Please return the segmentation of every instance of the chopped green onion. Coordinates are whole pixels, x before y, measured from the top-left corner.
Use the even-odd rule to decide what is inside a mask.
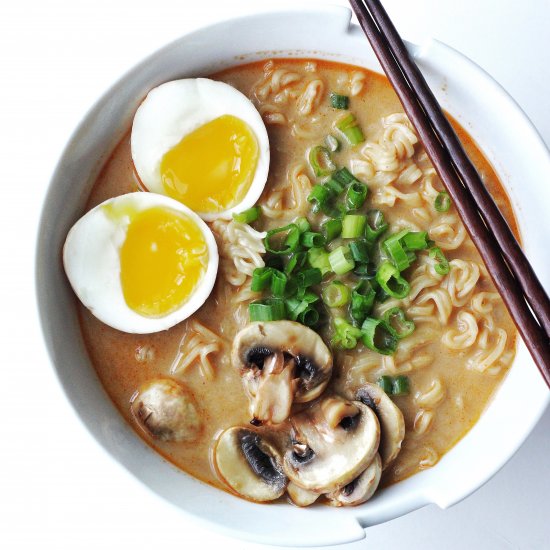
[[[236,222],[248,224],[253,222],[257,220],[261,213],[261,208],[258,204],[258,206],[253,207],[239,213],[233,213],[233,218]]]
[[[368,263],[363,263],[358,265],[357,264],[353,272],[353,273],[359,277],[363,278],[372,279],[376,276],[376,268],[372,264]]]
[[[299,288],[303,288],[304,289],[310,286],[315,285],[320,283],[322,279],[322,271],[318,268],[309,268],[311,269],[306,269],[299,272],[294,276]]]
[[[387,328],[396,338],[401,339],[408,336],[414,332],[415,328],[415,323],[411,320],[407,319],[403,310],[398,307],[392,307],[384,313],[382,318],[385,323]]]
[[[397,345],[397,338],[388,331],[382,319],[366,318],[362,325],[362,339],[365,346],[375,352],[385,355],[390,355],[395,352]]]
[[[423,231],[410,231],[406,234],[405,234],[402,240],[404,245],[410,251],[427,249],[428,245],[428,241],[429,241],[427,232]]]
[[[255,292],[259,292],[264,290],[270,286],[272,277],[272,273],[273,269],[270,267],[262,267],[254,269],[252,276],[251,286],[251,290]]]
[[[351,255],[347,246],[340,246],[331,252],[330,251],[328,258],[330,265],[331,269],[338,275],[342,275],[350,271],[355,267],[355,263]]]
[[[349,243],[349,247],[351,254],[353,258],[356,263],[367,263],[369,260],[369,245],[365,240],[361,239],[356,241]]]
[[[342,221],[342,227],[341,238],[357,238],[363,235],[365,226],[367,220],[367,216],[363,214],[349,214],[345,215]]]
[[[370,210],[367,214],[367,222],[365,228],[365,236],[369,242],[373,243],[387,230],[389,226],[385,221],[384,214],[379,210]]]
[[[285,309],[285,305],[282,299],[278,298],[266,298],[268,299],[254,301],[249,304],[249,314],[251,322],[258,321],[272,321],[285,319],[286,315]]]
[[[352,183],[361,183],[346,167],[342,167],[342,168],[338,170],[333,174],[333,178],[341,183],[346,186]]]
[[[328,203],[331,199],[333,195],[332,190],[322,185],[317,184],[313,186],[311,191],[307,198],[308,202],[314,203],[313,204],[312,212],[316,213],[320,210],[325,211],[328,207]]]
[[[290,258],[284,270],[287,275],[289,275],[296,269],[300,269],[305,263],[307,256],[307,252],[295,252]]]
[[[350,209],[354,210],[358,209],[363,205],[365,201],[367,196],[368,190],[367,186],[362,183],[358,182],[354,182],[349,186],[346,197],[346,204]]]
[[[272,269],[271,283],[271,291],[274,296],[279,297],[283,297],[285,293],[285,290],[288,279],[287,275],[281,271]]]
[[[297,321],[309,327],[314,326],[318,323],[319,319],[319,313],[317,309],[312,306],[307,306],[297,317]]]
[[[343,349],[352,349],[356,347],[357,341],[362,335],[361,329],[353,326],[344,319],[340,317],[336,317],[334,320],[335,333],[332,340],[332,344]]]
[[[329,151],[333,152],[337,152],[340,148],[340,143],[338,139],[334,136],[330,134],[325,137],[325,142]]]
[[[436,211],[441,212],[446,212],[450,209],[451,205],[451,200],[449,194],[445,191],[439,192],[434,201],[434,207]]]
[[[329,150],[322,146],[315,146],[310,149],[309,156],[309,163],[316,177],[320,177],[327,176],[337,169],[331,158]]]
[[[345,110],[348,109],[349,103],[349,97],[347,96],[338,94],[334,92],[330,92],[330,102],[332,107],[336,109],[341,109]]]
[[[358,125],[355,117],[351,112],[349,114],[340,119],[336,124],[336,128],[341,131],[350,145],[356,145],[364,141],[365,138],[361,129]]]
[[[322,300],[330,308],[342,307],[348,304],[350,300],[350,291],[348,287],[340,281],[334,280],[322,290]]]
[[[311,230],[311,226],[307,218],[303,217],[299,217],[293,222],[298,228],[300,232],[300,233],[304,233]]]
[[[378,268],[376,275],[376,280],[385,293],[394,298],[401,299],[406,297],[410,291],[410,285],[400,274],[399,270],[394,265],[387,261],[384,261]]]
[[[333,195],[337,196],[343,191],[345,186],[334,178],[332,176],[329,180],[324,183],[324,186],[330,190],[333,194]]]
[[[325,236],[326,242],[330,242],[331,241],[340,235],[342,228],[342,224],[341,220],[337,219],[331,219],[322,224],[322,229]]]
[[[401,242],[404,236],[408,234],[410,230],[404,230],[392,235],[384,240],[384,247],[387,252],[389,257],[399,271],[400,272],[409,267],[411,263],[408,255]]]
[[[307,301],[301,299],[295,298],[290,298],[286,300],[286,305],[288,313],[289,319],[296,321],[298,317],[302,312],[306,310],[309,305]]]
[[[376,296],[376,293],[370,284],[368,280],[363,280],[352,290],[351,297],[351,302],[350,313],[352,318],[358,323],[362,323],[367,316],[372,310]]]
[[[323,248],[310,248],[307,253],[307,257],[309,265],[313,268],[318,268],[321,272],[322,277],[327,273],[331,272],[332,270],[329,260],[329,253]]]
[[[401,375],[396,377],[393,381],[392,388],[392,395],[397,396],[409,395],[410,390],[409,377]]]
[[[298,247],[300,239],[300,230],[296,224],[289,224],[289,225],[268,231],[266,236],[264,239],[264,244],[267,252],[277,255],[283,255],[295,252]],[[275,238],[280,239],[279,246],[274,242]]]
[[[320,247],[324,246],[325,242],[325,237],[321,233],[306,231],[301,235],[300,242],[304,247],[309,248],[316,247]]]
[[[437,273],[441,275],[446,275],[449,273],[450,269],[449,263],[447,259],[442,251],[439,247],[434,247],[429,250],[429,257],[436,261],[434,268]]]
[[[377,383],[386,394],[391,395],[393,390],[393,378],[390,376],[385,375],[378,378]]]

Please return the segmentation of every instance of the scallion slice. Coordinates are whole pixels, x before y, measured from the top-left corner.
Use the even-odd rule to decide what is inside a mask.
[[[262,267],[254,269],[252,276],[251,287],[251,291],[258,292],[263,291],[269,287],[271,283],[272,274],[273,270],[271,267]]]
[[[367,216],[363,214],[349,214],[344,216],[342,220],[342,227],[341,238],[357,238],[363,235],[367,219]]]
[[[304,247],[309,248],[316,247],[320,247],[324,246],[326,241],[324,236],[320,233],[308,231],[301,234],[300,242]]]
[[[386,394],[390,395],[392,394],[393,386],[393,378],[390,376],[385,375],[378,378],[377,383]]]
[[[415,329],[415,323],[411,320],[407,319],[403,310],[398,307],[392,307],[383,314],[382,318],[385,323],[387,328],[396,338],[401,339],[406,337],[413,333]]]
[[[309,327],[315,326],[319,320],[319,311],[313,306],[309,305],[297,316],[297,321]]]
[[[312,209],[313,213],[319,212],[319,210],[326,211],[329,207],[329,202],[333,196],[333,192],[328,188],[319,184],[313,186],[311,191],[307,198],[308,202],[312,203],[313,207]]]
[[[344,136],[350,145],[356,145],[364,141],[364,137],[363,133],[361,129],[358,125],[355,117],[352,113],[348,113],[348,114],[340,119],[336,124],[336,128],[341,131]]]
[[[385,220],[384,215],[380,210],[370,210],[367,214],[367,222],[365,228],[365,236],[369,242],[373,243],[387,230],[389,226]]]
[[[376,275],[376,280],[383,291],[391,297],[399,299],[405,298],[410,293],[410,284],[401,276],[399,270],[391,263],[385,260],[378,268]]]
[[[402,241],[405,247],[410,251],[422,250],[427,248],[429,240],[427,232],[423,231],[410,231],[402,237]]]
[[[234,220],[239,223],[243,223],[247,224],[251,223],[255,221],[260,217],[261,211],[261,207],[258,205],[239,213],[235,213],[232,215]]]
[[[331,158],[329,149],[322,146],[315,146],[310,149],[309,156],[309,163],[316,177],[321,177],[329,175],[337,169]]]
[[[356,263],[367,263],[369,260],[369,246],[366,240],[360,239],[349,243],[349,247],[352,257]]]
[[[294,277],[298,285],[298,288],[304,289],[309,287],[320,283],[322,279],[322,271],[318,268],[308,268],[310,269],[305,269],[295,274]]]
[[[307,253],[307,259],[309,264],[312,268],[316,268],[320,270],[322,276],[332,271],[332,269],[329,260],[329,253],[323,248],[310,248]]]
[[[361,329],[353,326],[344,319],[340,317],[336,317],[334,320],[334,326],[335,332],[332,340],[332,344],[343,349],[354,349],[357,345],[357,341],[362,335]]]
[[[348,247],[344,245],[338,247],[329,253],[328,259],[332,270],[338,275],[342,275],[350,271],[355,267],[355,263],[351,255]]]
[[[264,241],[266,251],[276,255],[282,255],[289,254],[296,251],[299,245],[300,237],[300,230],[296,224],[289,224],[289,225],[268,231]]]
[[[273,269],[271,277],[271,291],[274,296],[279,297],[283,297],[285,293],[285,289],[287,284],[288,278],[286,274],[281,271]]]
[[[399,271],[400,272],[409,267],[411,262],[407,253],[402,244],[402,240],[409,232],[409,230],[404,230],[392,235],[384,240],[384,247],[387,252],[389,257]]]
[[[332,192],[333,196],[337,196],[341,193],[342,193],[345,187],[346,186],[332,176],[329,180],[324,183],[324,186],[330,190]]]
[[[290,275],[294,270],[302,268],[304,266],[307,256],[307,252],[297,252],[292,254],[287,263],[284,270],[287,275]]]
[[[345,110],[348,109],[349,103],[349,97],[347,96],[338,94],[334,92],[330,92],[330,102],[332,107],[336,109],[341,109]]]
[[[311,226],[307,218],[305,217],[300,217],[296,219],[295,219],[293,223],[297,226],[301,234],[311,230]]]
[[[450,269],[449,263],[447,259],[442,251],[439,247],[434,247],[429,250],[429,257],[435,260],[434,268],[436,272],[441,275],[446,275],[449,273]]]
[[[351,316],[357,323],[361,324],[372,310],[376,296],[376,292],[372,287],[368,280],[363,280],[352,290],[351,297],[351,303],[350,312]]]
[[[436,211],[441,212],[446,212],[450,209],[451,205],[451,200],[449,194],[445,191],[439,192],[434,201],[434,207]]]
[[[331,219],[327,221],[322,225],[322,229],[327,243],[331,241],[340,235],[342,228],[342,224],[341,220],[337,219]]]
[[[268,299],[254,301],[249,304],[249,314],[251,322],[258,321],[272,321],[284,319],[286,318],[286,313],[284,301],[279,298],[266,298]]]
[[[346,167],[342,167],[333,174],[333,178],[341,183],[346,186],[353,183],[361,183]]]
[[[399,396],[408,395],[410,392],[410,388],[409,377],[401,375],[393,378],[392,388],[392,392],[391,392],[393,396]]]
[[[349,287],[340,281],[334,280],[322,290],[322,300],[328,307],[333,308],[341,307],[347,305],[350,300],[350,291]]]
[[[390,355],[395,352],[397,345],[397,338],[387,330],[387,328],[381,319],[366,318],[362,325],[362,339],[365,346],[375,352],[385,355]]]
[[[359,209],[364,203],[366,199],[368,190],[367,186],[362,183],[358,182],[353,182],[349,187],[347,191],[346,198],[346,203],[347,207],[353,210]]]

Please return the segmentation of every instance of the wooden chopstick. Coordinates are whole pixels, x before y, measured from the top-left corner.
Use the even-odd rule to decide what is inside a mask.
[[[423,77],[405,47],[379,0],[350,0],[359,22],[421,140],[437,172],[448,191],[465,226],[486,265],[488,270],[524,341],[547,384],[550,389],[550,301],[500,212],[485,187]]]

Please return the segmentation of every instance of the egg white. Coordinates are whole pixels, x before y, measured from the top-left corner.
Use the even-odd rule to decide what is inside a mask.
[[[223,115],[232,115],[246,122],[252,130],[257,140],[259,150],[258,161],[253,180],[245,197],[240,203],[222,212],[210,213],[197,212],[204,220],[211,221],[219,218],[230,219],[233,212],[241,212],[255,205],[263,190],[268,176],[270,155],[268,134],[261,116],[246,96],[228,84],[203,78],[175,80],[165,83],[151,90],[136,112],[133,123],[131,137],[131,152],[136,170],[142,182],[149,191],[164,194],[160,168],[163,156],[180,142],[182,138],[203,125]]]
[[[116,329],[129,333],[146,334],[168,329],[190,316],[203,304],[210,294],[215,282],[219,261],[217,244],[211,231],[201,218],[183,204],[169,197],[153,193],[135,192],[113,198],[95,207],[76,222],[67,235],[63,250],[63,261],[66,274],[74,291],[83,304],[102,322]],[[129,221],[129,216],[122,216],[120,220],[113,220],[102,207],[113,202],[130,206],[137,212],[160,206],[180,212],[192,220],[200,230],[205,240],[208,251],[208,264],[205,272],[188,300],[178,309],[164,316],[152,318],[140,315],[128,307],[124,298],[120,277],[120,250],[125,240]]]

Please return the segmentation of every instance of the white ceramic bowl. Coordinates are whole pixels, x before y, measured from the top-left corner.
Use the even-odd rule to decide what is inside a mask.
[[[56,373],[82,422],[108,452],[153,491],[196,518],[227,534],[269,544],[310,546],[342,543],[364,538],[364,527],[392,519],[432,502],[444,508],[462,500],[494,475],[522,444],[546,408],[550,395],[522,343],[519,348],[513,367],[479,422],[436,466],[384,490],[363,506],[341,509],[319,506],[303,510],[284,504],[256,505],[211,487],[179,471],[144,444],[118,413],[100,384],[84,349],[72,295],[59,260],[63,242],[71,225],[82,215],[84,204],[100,167],[131,121],[139,101],[152,87],[171,79],[200,76],[237,64],[267,57],[314,57],[353,63],[382,72],[360,28],[350,25],[350,10],[335,8],[301,9],[258,14],[210,26],[185,36],[154,54],[122,78],[97,102],[70,139],[52,180],[43,209],[37,252],[37,282],[39,307],[45,338]],[[433,40],[422,47],[408,45],[443,107],[456,117],[478,142],[498,172],[513,202],[528,256],[546,288],[550,288],[550,268],[541,223],[548,224],[545,209],[550,203],[550,187],[541,184],[550,172],[550,155],[532,125],[514,102],[487,74],[459,53]]]

